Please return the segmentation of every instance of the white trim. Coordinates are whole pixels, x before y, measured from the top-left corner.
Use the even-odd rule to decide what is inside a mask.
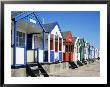
[[[59,59],[59,35],[58,37],[58,61]]]
[[[34,49],[34,35],[32,33],[32,49]]]
[[[78,60],[79,56],[80,55],[76,52],[79,50],[76,50],[80,48],[77,48],[77,43],[79,39],[79,37],[77,37],[74,45],[74,56],[73,60],[76,60],[74,61]]]
[[[79,39],[79,38],[78,36],[75,42],[75,45],[73,46],[76,46],[77,42]]]
[[[55,35],[53,33],[53,42],[54,46],[53,44],[54,56],[54,62],[55,60]]]
[[[61,46],[62,44],[62,48],[61,50],[63,53],[63,44],[64,46],[63,42],[63,38],[61,38],[62,42]]]
[[[24,48],[22,48],[16,47],[16,64],[24,64]]]

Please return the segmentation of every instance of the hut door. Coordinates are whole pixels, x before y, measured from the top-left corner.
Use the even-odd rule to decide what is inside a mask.
[[[81,46],[80,48],[80,61],[84,60],[83,59],[83,50]]]
[[[34,54],[35,62],[43,62],[44,61],[43,57],[44,55],[43,54],[43,50],[41,50],[42,46],[42,40],[40,35],[38,34],[34,34],[34,52],[35,50]]]
[[[38,42],[39,44],[38,39],[38,38],[35,34],[34,37],[34,49],[37,49],[38,47]],[[35,52],[34,51],[35,62],[39,61],[38,60],[38,58],[37,53],[38,55],[38,50],[34,50]]]
[[[58,54],[58,35],[55,35],[55,61],[57,61],[59,60],[58,57],[59,59]]]

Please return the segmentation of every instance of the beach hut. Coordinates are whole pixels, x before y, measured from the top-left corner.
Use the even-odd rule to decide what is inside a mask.
[[[66,32],[62,32],[63,40],[63,50],[64,48],[63,55],[63,61],[66,61],[64,62],[69,61],[73,61],[74,57],[73,59],[74,47],[74,41],[72,35],[73,34],[69,31],[64,31]]]
[[[89,42],[88,45],[88,62],[91,58],[91,46]]]
[[[85,42],[84,51],[84,59],[87,60],[89,59],[89,44],[86,40]]]
[[[96,47],[95,49],[95,58],[97,59],[99,56],[99,51]]]
[[[44,62],[43,55],[43,51],[45,46],[44,45],[44,33],[45,35],[44,31],[43,26],[36,12],[30,11],[12,11],[11,14],[11,20],[12,18],[11,25],[11,55],[12,53],[11,58],[11,65],[14,66],[24,66],[29,62]],[[39,38],[40,37],[42,38]]]
[[[95,57],[94,54],[95,56],[94,52],[94,48],[91,44],[90,46],[90,49],[89,60],[94,60]]]
[[[62,62],[63,60],[63,40],[60,27],[58,23],[56,22],[51,23],[43,24],[44,27],[46,32],[45,35],[45,57],[44,61],[47,62],[51,62],[49,63],[56,62]]]
[[[92,57],[92,59],[96,58],[94,56],[94,51],[95,53],[94,48],[95,47],[91,46],[92,55],[91,53]]]
[[[79,37],[73,37],[74,39],[74,57],[73,61],[77,64],[77,60],[80,59],[79,46]]]
[[[80,61],[83,62],[84,60],[84,49],[85,45],[84,38],[80,38],[80,44],[79,42],[80,46],[79,50],[80,52]]]

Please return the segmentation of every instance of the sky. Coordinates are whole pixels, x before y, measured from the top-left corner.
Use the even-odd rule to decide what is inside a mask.
[[[44,23],[58,22],[59,25],[62,32],[65,31],[71,31],[71,32],[73,36],[74,37],[78,37],[83,38],[93,46],[96,48],[100,49],[100,12],[98,11],[41,11],[37,12],[38,16],[41,18],[42,22],[44,18]]]

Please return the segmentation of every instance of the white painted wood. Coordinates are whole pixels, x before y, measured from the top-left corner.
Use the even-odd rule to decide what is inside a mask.
[[[24,48],[22,48],[16,47],[16,64],[24,64]]]
[[[53,48],[54,52],[54,59],[56,54],[55,53],[55,35],[53,33],[53,41],[54,45],[53,46],[54,50]],[[55,59],[54,60],[55,62]]]
[[[57,31],[58,36],[62,38],[62,36],[58,27],[58,26],[57,24],[51,32],[51,34],[57,35],[56,34]]]
[[[57,51],[58,57],[58,61],[59,59],[59,35],[58,38],[58,53]]]
[[[34,62],[34,50],[27,50],[27,62]]]
[[[32,49],[34,49],[34,35],[32,35]]]
[[[63,47],[63,53],[65,53],[65,44]]]
[[[74,49],[75,47],[74,52],[74,56],[73,61],[77,61],[78,59],[78,55],[77,51],[78,53],[77,47],[77,43],[79,39],[79,38],[78,36],[74,44]]]
[[[78,54],[76,53],[74,53],[74,57],[73,61],[77,61],[78,58]]]
[[[80,62],[80,53],[78,53],[78,59]]]
[[[44,62],[43,59],[43,50],[40,50],[39,48],[39,53],[38,51],[39,55],[38,58],[39,62]]]
[[[30,22],[34,23],[35,25],[36,23],[36,21],[35,20],[30,18]]]
[[[54,60],[58,59],[58,52],[55,52],[55,55]]]

